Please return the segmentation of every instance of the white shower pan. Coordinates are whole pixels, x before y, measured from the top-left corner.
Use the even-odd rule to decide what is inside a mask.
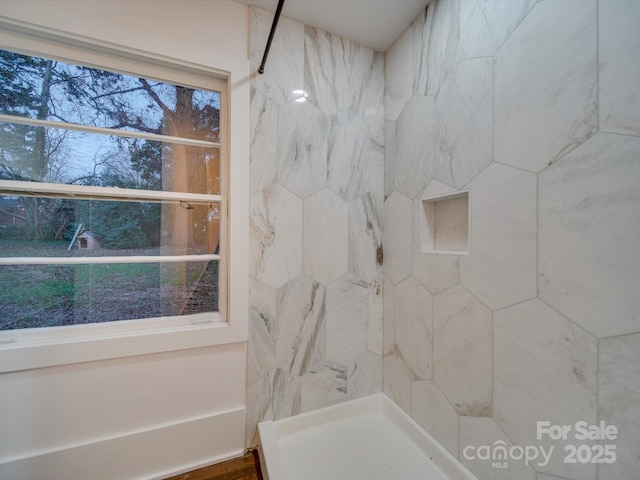
[[[462,464],[383,393],[373,395],[281,420],[259,423],[260,453],[263,477],[268,480],[478,480]]]

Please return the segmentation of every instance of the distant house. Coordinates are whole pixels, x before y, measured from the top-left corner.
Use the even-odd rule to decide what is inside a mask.
[[[86,249],[91,250],[101,248],[102,246],[101,242],[95,238],[89,230],[85,231],[77,237],[77,244],[79,249]]]

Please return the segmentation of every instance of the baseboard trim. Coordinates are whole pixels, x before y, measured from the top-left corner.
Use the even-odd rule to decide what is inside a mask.
[[[35,452],[20,458],[8,459],[0,462],[0,478],[10,478],[14,480],[41,478],[65,480],[69,478],[85,478],[111,480],[115,479],[157,480],[239,456],[244,452],[244,430],[245,408],[239,408],[155,426],[148,429],[126,432],[121,435],[98,439],[44,452]]]

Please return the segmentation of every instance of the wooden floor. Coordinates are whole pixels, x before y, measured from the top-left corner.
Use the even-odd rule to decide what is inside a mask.
[[[262,477],[257,450],[253,450],[239,458],[172,477],[165,480],[262,480]]]

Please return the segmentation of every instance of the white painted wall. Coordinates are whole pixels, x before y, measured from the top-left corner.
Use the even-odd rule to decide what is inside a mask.
[[[20,341],[0,347],[0,478],[25,479],[91,478],[95,479],[160,478],[241,454],[244,444],[247,317],[248,186],[249,106],[248,8],[225,0],[183,0],[175,2],[112,0],[66,0],[28,1],[0,0],[0,48],[6,48],[27,31],[40,31],[45,42],[50,38],[66,38],[73,47],[86,42],[112,50],[122,50],[229,74],[231,87],[230,138],[230,237],[231,249],[229,325],[199,328],[187,334],[177,328],[133,338],[125,333],[110,339],[83,337],[47,345],[21,345]]]

